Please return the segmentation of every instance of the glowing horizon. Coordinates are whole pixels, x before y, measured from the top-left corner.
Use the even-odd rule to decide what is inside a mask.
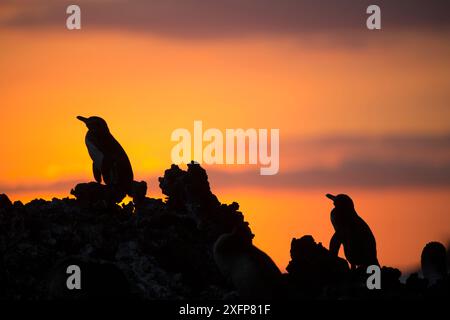
[[[331,17],[302,22],[264,20],[268,13],[261,9],[261,24],[238,17],[235,28],[227,28],[227,12],[218,11],[218,25],[200,12],[199,22],[173,19],[171,11],[163,11],[170,19],[133,21],[132,15],[115,8],[111,14],[118,22],[108,22],[101,17],[86,21],[79,32],[66,31],[50,1],[39,12],[19,1],[0,6],[0,40],[4,49],[0,51],[1,141],[0,192],[5,192],[14,200],[68,195],[73,183],[92,180],[91,163],[84,144],[86,129],[75,117],[97,115],[106,119],[113,134],[125,149],[132,163],[136,180],[148,180],[150,197],[161,196],[155,177],[161,176],[171,163],[170,152],[175,143],[170,141],[171,132],[178,128],[192,129],[193,121],[201,119],[207,128],[280,128],[280,174],[264,180],[259,177],[258,166],[206,166],[213,192],[226,202],[237,201],[256,235],[255,243],[271,255],[283,271],[289,258],[290,238],[310,234],[327,248],[332,229],[329,219],[330,203],[323,195],[328,192],[348,193],[353,197],[362,217],[368,221],[378,239],[380,262],[405,269],[417,264],[425,241],[447,241],[450,237],[448,206],[450,202],[450,107],[450,59],[449,28],[418,19],[412,27],[402,20],[388,20],[384,29],[376,34],[355,28],[359,22],[354,16],[332,17],[337,29],[319,25]],[[93,10],[102,2],[92,1]],[[29,23],[20,17],[31,17]]]

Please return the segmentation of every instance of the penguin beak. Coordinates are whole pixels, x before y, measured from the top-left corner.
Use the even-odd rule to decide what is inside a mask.
[[[80,116],[77,116],[77,119],[85,123],[87,123],[87,121],[88,119],[84,117]]]
[[[330,194],[326,194],[326,197],[332,200],[333,201],[335,201],[336,197],[336,196]]]

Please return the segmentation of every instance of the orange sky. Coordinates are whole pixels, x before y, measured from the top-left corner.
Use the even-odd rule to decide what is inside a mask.
[[[171,132],[181,126],[192,130],[193,120],[202,120],[206,128],[279,128],[281,137],[280,173],[321,167],[334,168],[353,159],[397,162],[399,166],[410,157],[423,166],[448,165],[450,158],[448,145],[436,147],[430,152],[422,145],[399,150],[382,146],[373,154],[370,147],[345,143],[335,148],[322,148],[317,139],[324,137],[386,137],[446,136],[450,131],[450,109],[448,104],[450,92],[450,45],[447,32],[396,31],[365,35],[365,39],[355,43],[338,43],[325,32],[299,37],[288,35],[256,35],[242,38],[188,39],[138,32],[87,28],[74,32],[47,26],[40,28],[3,28],[0,32],[0,120],[1,149],[0,186],[15,200],[68,194],[69,185],[50,186],[59,182],[92,180],[90,160],[84,145],[85,128],[74,117],[78,115],[99,115],[107,120],[112,132],[128,152],[138,179],[160,176],[170,166]],[[277,183],[271,188],[271,177],[267,177],[265,185],[211,181],[215,193],[226,202],[238,201],[256,236],[256,244],[269,253],[283,269],[288,265],[290,238],[310,234],[327,246],[332,233],[329,215],[331,204],[323,195],[328,192],[347,193],[352,196],[362,216],[372,227],[378,241],[381,263],[406,268],[417,264],[423,244],[432,240],[446,241],[450,238],[449,185],[442,183],[378,185],[351,186],[338,180],[329,185],[321,182],[310,186],[305,181],[302,185]],[[150,182],[150,196],[161,197],[154,177]],[[243,169],[236,166],[216,167],[208,169],[232,172]],[[300,148],[296,141],[314,140],[313,147]],[[258,169],[245,167],[258,175]]]

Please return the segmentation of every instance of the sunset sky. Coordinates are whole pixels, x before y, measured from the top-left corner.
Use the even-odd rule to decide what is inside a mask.
[[[47,198],[67,196],[76,183],[92,180],[91,162],[84,144],[85,127],[74,117],[97,115],[107,120],[111,131],[128,153],[138,180],[147,180],[150,197],[162,197],[157,180],[171,164],[170,152],[175,143],[170,141],[171,132],[179,127],[193,130],[193,120],[202,120],[204,128],[275,128],[280,129],[280,172],[274,176],[259,176],[259,166],[220,165],[206,166],[213,192],[224,202],[237,201],[256,236],[255,244],[268,253],[284,271],[288,262],[291,238],[309,234],[327,247],[333,231],[329,216],[332,205],[325,193],[347,193],[353,198],[358,212],[371,227],[377,240],[380,263],[407,271],[418,264],[423,246],[431,240],[447,242],[450,238],[450,5],[447,1],[378,1],[382,14],[382,31],[366,30],[366,8],[372,1],[231,0],[225,1],[175,0],[153,1],[90,0],[75,1],[81,7],[82,30],[66,30],[66,8],[72,1],[7,1],[0,2],[0,193],[7,193],[11,199],[27,201],[37,197]]]

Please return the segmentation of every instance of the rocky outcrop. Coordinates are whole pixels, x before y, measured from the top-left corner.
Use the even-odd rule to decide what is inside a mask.
[[[310,236],[293,239],[291,245],[291,260],[285,273],[281,275],[269,256],[252,245],[253,235],[237,203],[222,204],[211,191],[206,171],[195,163],[190,163],[186,171],[173,164],[158,181],[166,199],[154,199],[145,196],[147,187],[145,182],[133,182],[133,200],[126,204],[117,205],[118,199],[108,187],[95,183],[81,183],[71,191],[75,198],[53,199],[49,201],[37,199],[25,204],[18,201],[12,203],[6,195],[0,194],[0,300],[91,299],[107,298],[134,299],[238,299],[240,294],[246,297],[258,297],[259,288],[266,290],[264,297],[271,296],[273,290],[277,299],[368,299],[433,298],[449,295],[449,276],[432,286],[413,274],[404,285],[400,283],[400,270],[387,267],[381,268],[382,290],[367,290],[365,270],[350,270],[346,261],[337,257]],[[74,265],[79,266],[82,272],[81,291],[70,291],[65,284],[68,278],[67,268]],[[223,251],[215,253],[221,268],[214,261],[213,248],[216,243],[216,248],[237,248],[235,252]],[[253,268],[240,273],[239,264],[241,260]],[[244,237],[236,237],[237,230],[245,230]],[[266,279],[266,285],[261,286],[260,279]],[[239,276],[248,273],[248,278]],[[233,268],[229,271],[230,260]]]
[[[6,195],[0,196],[0,299],[11,299],[86,298],[99,295],[99,290],[95,289],[83,296],[70,294],[62,289],[66,287],[60,282],[68,278],[64,271],[71,262],[77,261],[88,269],[92,275],[104,270],[110,270],[112,284],[123,275],[130,285],[125,294],[133,298],[152,299],[220,299],[231,294],[233,290],[219,272],[213,260],[212,249],[214,242],[222,233],[229,232],[236,226],[245,222],[237,203],[221,204],[210,190],[206,172],[197,164],[191,163],[186,171],[172,165],[159,180],[166,200],[139,197],[139,201],[118,205],[106,186],[95,183],[78,184],[71,192],[77,199],[34,200],[25,205],[20,202],[11,203]],[[119,280],[118,286],[123,288],[123,280]],[[138,190],[145,189],[141,182]],[[104,292],[116,292],[111,289]]]

